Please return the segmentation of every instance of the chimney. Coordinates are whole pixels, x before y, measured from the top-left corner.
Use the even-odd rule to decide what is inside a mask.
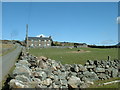
[[[42,38],[42,35],[39,37]]]
[[[51,38],[51,36],[48,37]]]

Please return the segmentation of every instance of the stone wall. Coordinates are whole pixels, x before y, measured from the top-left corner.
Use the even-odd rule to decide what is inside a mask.
[[[120,61],[120,60],[111,60],[113,61],[104,60],[98,61],[100,60],[91,61],[93,60],[88,60],[85,65],[77,64],[72,64],[74,65],[67,64],[63,65],[58,61],[52,60],[47,58],[43,56],[39,57],[39,58],[29,54],[24,51],[22,51],[22,55],[20,58],[20,60],[14,65],[16,66],[13,72],[13,75],[11,75],[13,79],[11,79],[9,83],[11,89],[12,88],[69,88],[86,88],[90,86],[88,85],[94,84],[94,81],[101,80],[105,80],[114,77],[120,77],[119,71]]]

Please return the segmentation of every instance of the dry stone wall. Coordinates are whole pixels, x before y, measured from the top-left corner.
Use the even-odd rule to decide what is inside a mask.
[[[90,86],[88,85],[94,84],[94,81],[99,80],[105,80],[114,77],[120,77],[119,71],[120,61],[120,60],[114,60],[110,61],[106,60],[99,60],[91,61],[93,60],[88,60],[85,65],[77,64],[72,64],[74,65],[67,64],[63,65],[58,61],[52,60],[43,56],[39,57],[39,58],[32,55],[31,55],[24,50],[23,51],[19,61],[14,65],[16,66],[13,72],[12,76],[13,80],[12,78],[9,83],[11,89],[12,88],[69,88],[86,88]]]

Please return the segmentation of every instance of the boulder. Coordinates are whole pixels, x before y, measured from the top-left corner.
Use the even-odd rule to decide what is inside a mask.
[[[87,71],[86,67],[82,66],[84,65],[79,64],[78,67],[79,67],[79,71],[83,71],[81,72],[86,71]]]
[[[90,81],[94,81],[99,79],[96,73],[87,71],[85,72],[83,72],[83,76],[87,78],[86,79]]]
[[[39,79],[44,80],[47,78],[47,74],[43,71],[38,71],[40,72],[36,72],[37,76]]]
[[[54,75],[54,81],[58,81],[59,77],[56,75]]]
[[[113,76],[111,77],[117,77],[118,75],[118,70],[113,68],[112,71],[111,75]]]
[[[106,74],[102,73],[100,73],[99,75],[98,73],[98,78],[101,80],[106,80],[108,78]]]
[[[22,82],[22,81],[14,79],[12,79],[12,81],[11,79],[9,83],[10,87],[11,88],[27,88],[29,87]]]
[[[79,66],[78,68],[77,64],[73,64],[75,65],[73,67],[75,72],[79,72]]]
[[[72,88],[78,88],[79,85],[81,81],[80,82],[80,78],[73,76],[71,76],[68,81],[68,85]]]
[[[64,65],[66,71],[70,71],[71,65],[67,64]]]
[[[52,87],[55,88],[59,88],[60,86],[55,84],[55,83],[56,82],[52,83]]]
[[[89,65],[93,65],[94,63],[95,62],[91,60],[87,60],[87,63],[88,61]]]
[[[31,80],[27,77],[23,75],[18,75],[14,78],[17,80],[19,80],[23,82],[30,82]]]
[[[25,66],[30,66],[31,64],[26,60],[19,60],[19,62],[18,63]]]
[[[42,83],[41,81],[42,85],[49,86],[52,82],[53,81],[49,78],[47,78],[47,79],[42,81]]]
[[[102,62],[98,60],[94,60],[94,64],[97,65],[98,65]]]
[[[32,81],[36,82],[41,83],[41,80],[38,78],[34,78],[33,76]]]
[[[88,69],[93,69],[97,66],[93,65],[84,66]]]
[[[67,87],[68,85],[68,83],[66,79],[62,80],[59,81],[61,81],[61,85],[63,85]]]
[[[89,62],[87,62],[86,61],[85,66],[88,66],[89,64]]]
[[[70,77],[73,76],[77,76],[77,73],[75,72],[69,72],[68,76]]]
[[[80,86],[81,90],[83,88],[88,88],[90,86],[88,84],[82,81],[81,80]]]
[[[59,79],[65,79],[67,75],[66,72],[63,72],[57,76],[59,76]]]
[[[46,62],[45,62],[42,60],[37,60],[37,65],[38,67],[43,69],[46,68],[47,68],[47,66]]]
[[[60,70],[62,71],[60,72],[65,72],[65,70],[66,70],[64,66],[61,66]]]
[[[61,81],[59,80],[57,81],[55,81],[56,86],[57,85],[61,85]]]
[[[23,65],[20,66],[17,66],[13,72],[14,75],[17,75],[15,74],[20,75],[24,75],[28,77],[31,76],[31,70],[29,69],[30,68]]]
[[[38,56],[38,60],[41,60],[46,61],[48,58],[44,56],[40,56],[39,58]]]
[[[94,69],[96,73],[101,73],[105,72],[105,68],[98,68],[98,67]]]

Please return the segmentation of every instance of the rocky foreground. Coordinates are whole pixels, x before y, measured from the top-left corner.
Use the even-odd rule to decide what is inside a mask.
[[[14,78],[15,79],[11,79],[9,83],[11,89],[12,88],[69,88],[87,88],[90,86],[88,85],[94,84],[94,81],[99,80],[105,80],[114,77],[120,77],[119,71],[120,61],[120,60],[111,60],[113,61],[104,60],[98,61],[100,60],[91,61],[93,60],[88,60],[85,65],[77,64],[72,64],[74,65],[67,64],[63,65],[58,61],[52,60],[47,58],[43,56],[39,57],[36,57],[30,54],[23,50],[19,61],[14,65],[16,66],[13,72],[12,78]]]

